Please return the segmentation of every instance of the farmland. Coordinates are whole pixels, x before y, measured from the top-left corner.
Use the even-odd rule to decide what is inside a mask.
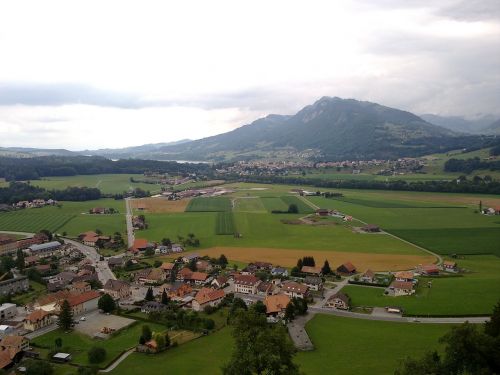
[[[226,197],[198,197],[191,200],[186,208],[186,212],[212,212],[227,211],[231,211],[231,201]]]
[[[235,233],[235,228],[233,214],[232,212],[218,212],[216,218],[216,226],[215,231],[216,235],[231,235]]]
[[[384,289],[351,285],[344,287],[343,291],[351,297],[353,306],[378,306],[382,307],[390,305],[402,306],[407,314],[420,316],[433,315],[460,315],[467,316],[479,314],[489,314],[492,310],[493,306],[500,298],[500,259],[493,255],[486,256],[468,256],[464,259],[457,260],[459,265],[468,271],[462,276],[448,277],[420,278],[416,294],[412,296],[390,297],[383,295]],[[432,287],[428,289],[427,282],[432,281]]]
[[[67,232],[69,236],[75,236],[85,231],[90,230],[100,229],[105,233],[123,232],[125,229],[125,219],[123,214],[125,209],[123,201],[118,201],[111,199],[102,199],[97,201],[77,202],[61,202],[62,207],[46,207],[20,210],[11,212],[0,213],[0,230],[20,231],[29,232],[36,232],[42,229],[48,229],[54,232]],[[110,215],[88,215],[88,209],[99,206],[102,207],[114,208],[121,213]]]

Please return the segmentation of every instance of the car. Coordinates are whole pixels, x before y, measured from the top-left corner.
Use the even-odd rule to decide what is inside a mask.
[[[83,315],[80,319],[80,321],[86,321],[86,317],[84,316]]]

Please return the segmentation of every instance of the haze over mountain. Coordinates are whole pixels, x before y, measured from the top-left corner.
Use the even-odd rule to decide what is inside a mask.
[[[494,123],[499,121],[494,115],[483,115],[473,119],[469,119],[458,116],[442,116],[431,114],[424,114],[419,116],[427,122],[458,132],[477,134],[492,134],[496,133]]]

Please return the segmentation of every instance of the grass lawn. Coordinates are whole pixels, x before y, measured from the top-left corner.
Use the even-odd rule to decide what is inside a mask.
[[[63,342],[63,346],[62,351],[71,353],[73,358],[72,362],[81,365],[89,365],[87,355],[88,350],[93,346],[106,348],[107,354],[105,361],[98,365],[105,368],[110,362],[124,351],[137,345],[143,324],[139,322],[122,330],[107,340],[96,340],[86,335],[73,331],[69,334],[59,330],[50,332],[31,341],[42,348],[49,349],[54,347],[55,338],[61,338]],[[150,327],[152,331],[162,332],[166,329],[162,325],[151,323],[147,323]]]
[[[40,180],[31,180],[32,185],[39,186],[48,189],[64,189],[67,187],[84,187],[99,188],[104,194],[113,194],[122,193],[131,189],[140,188],[147,191],[156,192],[161,191],[160,187],[154,184],[138,183],[134,183],[130,182],[130,178],[141,179],[145,177],[141,174],[103,174],[99,175],[84,175],[57,177],[46,177]]]
[[[423,316],[430,315],[451,315],[464,316],[478,314],[491,314],[493,307],[500,299],[500,258],[488,254],[487,256],[471,256],[458,260],[459,266],[468,270],[462,277],[420,278],[416,294],[412,296],[391,297],[383,295],[384,289],[354,285],[348,285],[341,290],[350,296],[354,307],[361,306],[378,306],[383,307],[391,305],[403,307],[407,314]],[[429,289],[426,283],[431,280],[433,286]]]
[[[172,348],[158,355],[147,355],[136,353],[131,355],[114,370],[109,374],[114,375],[133,375],[146,372],[152,374],[158,374],[167,372],[170,374],[196,374],[200,373],[211,374],[220,374],[222,365],[227,361],[231,353],[232,347],[232,339],[229,328],[224,328],[217,332],[185,344],[176,348]]]
[[[100,200],[81,202],[61,202],[62,207],[47,207],[32,209],[26,209],[3,213],[0,213],[0,230],[36,232],[42,229],[48,229],[55,232],[61,233],[65,231],[71,236],[75,236],[80,233],[98,228],[108,235],[118,231],[125,233],[125,205],[123,200],[105,199]],[[114,208],[120,212],[112,215],[89,215],[88,210],[94,207],[99,207]]]
[[[316,349],[310,352],[299,352],[296,361],[304,373],[311,374],[359,375],[372,374],[393,374],[399,362],[408,356],[417,357],[429,350],[439,349],[438,339],[448,332],[451,326],[444,324],[425,324],[401,323],[352,319],[318,314],[307,324],[306,329]]]
[[[28,292],[14,296],[13,295],[12,302],[20,305],[24,305],[35,300],[42,295],[47,294],[47,289],[45,285],[29,280],[30,289]]]

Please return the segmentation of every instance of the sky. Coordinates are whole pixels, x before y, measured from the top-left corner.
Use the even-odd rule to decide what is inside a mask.
[[[204,137],[228,131],[271,113],[293,114],[325,95],[371,101],[420,114],[428,113],[474,118],[487,114],[500,117],[500,2],[496,0],[399,0],[332,0],[172,1],[100,1],[2,0],[0,4],[0,147],[18,146],[77,150],[122,147]]]

